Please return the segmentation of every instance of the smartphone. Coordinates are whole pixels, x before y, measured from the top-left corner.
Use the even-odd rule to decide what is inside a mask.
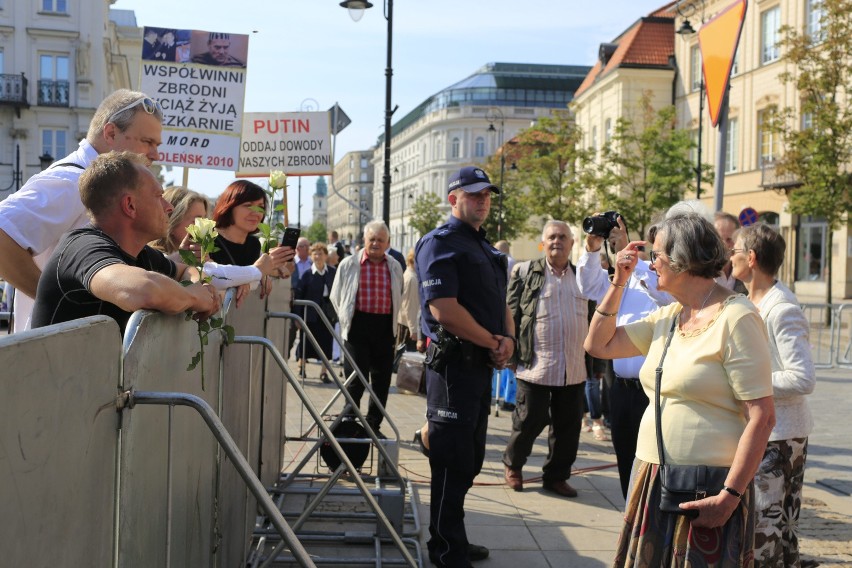
[[[302,231],[298,228],[294,228],[286,227],[281,239],[280,246],[286,246],[291,247],[295,249],[299,238]]]

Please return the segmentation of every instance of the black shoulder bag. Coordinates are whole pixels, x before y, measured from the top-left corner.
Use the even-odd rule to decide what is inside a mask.
[[[691,518],[698,517],[698,511],[680,509],[679,504],[704,498],[721,492],[729,471],[728,467],[693,465],[666,465],[662,436],[660,394],[663,362],[674,333],[677,322],[677,316],[675,316],[656,372],[655,383],[655,417],[656,435],[660,465],[659,466],[661,491],[660,508],[662,512],[684,515]]]

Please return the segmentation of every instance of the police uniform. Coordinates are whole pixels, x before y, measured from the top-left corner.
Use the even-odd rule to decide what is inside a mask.
[[[429,556],[439,566],[463,567],[471,565],[467,553],[468,543],[464,525],[464,499],[484,461],[487,423],[491,396],[491,369],[489,365],[489,350],[463,341],[463,348],[458,356],[450,359],[443,372],[426,369],[428,434],[430,443],[431,496]],[[423,333],[436,343],[438,323],[428,308],[428,301],[444,298],[455,298],[479,324],[493,334],[505,335],[507,276],[507,257],[491,246],[485,238],[485,233],[452,216],[448,222],[423,237],[417,245],[415,264],[419,280]]]

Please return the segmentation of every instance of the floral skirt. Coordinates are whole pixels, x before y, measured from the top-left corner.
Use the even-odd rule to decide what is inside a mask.
[[[635,459],[624,521],[613,567],[646,567],[650,568],[671,567],[715,568],[728,567],[752,567],[754,563],[754,532],[753,485],[749,485],[740,504],[725,525],[715,528],[693,528],[687,516],[665,513],[659,510],[660,497],[659,466]]]

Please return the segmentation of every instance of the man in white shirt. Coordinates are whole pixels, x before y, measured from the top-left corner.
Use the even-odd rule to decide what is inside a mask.
[[[645,359],[642,355],[629,358],[612,360],[615,376],[609,395],[611,438],[616,455],[622,492],[626,499],[632,465],[635,455],[640,421],[649,401],[638,380],[639,371]],[[657,275],[649,269],[649,262],[640,259],[627,284],[617,314],[616,325],[623,325],[639,319],[674,300],[668,293],[657,291]],[[585,251],[577,262],[577,282],[582,294],[597,302],[601,301],[610,285],[607,271],[601,267],[601,249],[604,238],[590,234],[586,236]],[[618,227],[611,230],[608,239],[613,254],[628,245],[628,234],[623,218],[618,216]],[[651,242],[645,246],[650,250]]]
[[[29,329],[34,297],[42,269],[64,233],[88,224],[89,220],[79,195],[78,180],[83,171],[98,155],[111,151],[130,151],[144,155],[149,164],[158,159],[158,147],[161,142],[163,114],[158,103],[141,92],[120,89],[108,96],[97,109],[90,124],[87,137],[81,141],[77,150],[29,180],[20,190],[0,203],[0,277],[11,283],[17,290],[15,297],[15,332]]]

